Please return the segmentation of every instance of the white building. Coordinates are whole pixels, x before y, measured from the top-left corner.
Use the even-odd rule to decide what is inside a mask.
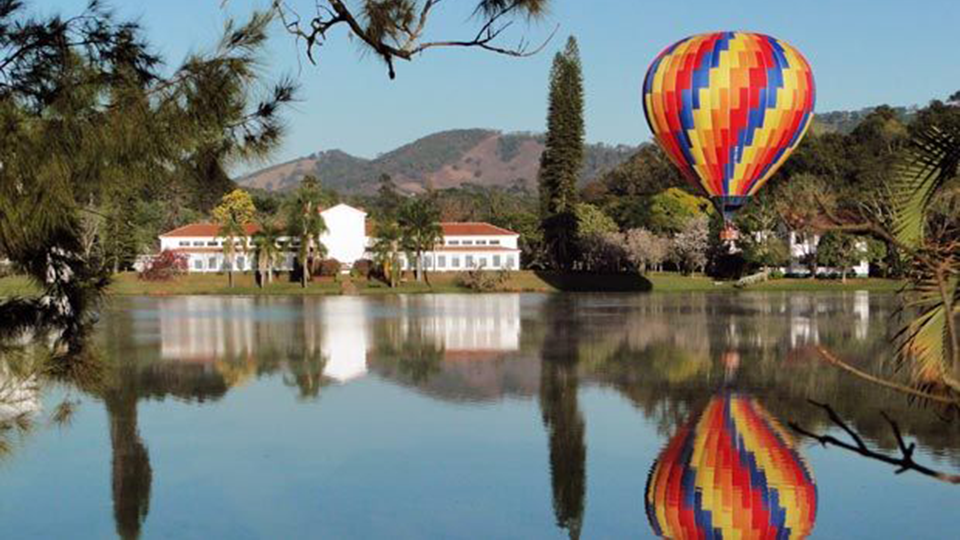
[[[443,241],[435,250],[424,255],[423,266],[430,271],[460,271],[479,268],[498,270],[498,269],[517,270],[520,264],[520,251],[518,246],[519,234],[487,223],[476,222],[454,223],[456,222],[441,223]],[[413,265],[408,264],[405,257],[401,257],[401,266],[405,269],[411,269]]]
[[[520,268],[519,234],[485,223],[441,223],[443,239],[435,251],[424,254],[423,266],[429,271],[459,271],[475,268],[516,270]],[[320,239],[327,250],[327,257],[338,261],[349,267],[359,260],[373,258],[368,251],[374,240],[373,229],[364,211],[345,204],[339,204],[321,212],[328,230]],[[223,252],[224,239],[218,236],[220,227],[213,223],[193,223],[160,235],[160,249],[185,254],[189,272],[220,272],[228,269]],[[235,252],[234,270],[243,271],[256,269],[250,237],[260,229],[251,223],[245,227],[245,250]],[[281,237],[281,243],[288,248],[278,270],[292,270],[298,241]],[[402,256],[401,263],[404,269],[413,268]]]
[[[809,275],[810,271],[809,267],[805,262],[810,257],[814,257],[821,237],[816,234],[804,234],[789,230],[786,235],[787,244],[790,255],[790,264],[784,269],[785,273],[793,275]],[[869,261],[865,258],[852,268],[852,272],[855,277],[869,277]],[[830,267],[818,266],[815,271],[819,275],[839,274],[840,270]],[[862,241],[857,244],[859,249],[864,253],[868,250],[866,243]]]

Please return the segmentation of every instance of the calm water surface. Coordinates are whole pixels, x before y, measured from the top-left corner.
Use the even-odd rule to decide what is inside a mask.
[[[252,298],[200,297],[112,299],[99,324],[94,349],[107,366],[103,385],[9,383],[0,418],[27,410],[32,428],[0,431],[0,537],[5,538],[554,538],[628,538],[676,535],[710,526],[728,536],[738,531],[782,531],[819,538],[940,538],[954,535],[960,489],[908,473],[897,477],[889,466],[795,437],[788,422],[840,435],[807,399],[830,403],[874,445],[893,451],[896,443],[878,411],[888,411],[920,448],[920,460],[950,471],[960,466],[960,428],[895,394],[873,387],[818,361],[812,346],[822,344],[867,370],[890,369],[885,327],[894,305],[891,296],[853,293],[841,295],[455,295],[373,298]],[[52,422],[64,400],[74,405],[68,424]]]

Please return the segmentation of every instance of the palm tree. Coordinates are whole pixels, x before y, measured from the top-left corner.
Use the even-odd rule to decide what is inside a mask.
[[[246,232],[242,223],[234,219],[229,219],[221,224],[218,234],[218,237],[223,239],[222,249],[228,274],[228,283],[231,288],[234,286],[234,277],[233,275],[236,255],[238,251],[241,253],[246,253]]]
[[[399,257],[402,235],[398,224],[393,221],[385,221],[376,225],[375,238],[372,248],[375,263],[392,289],[399,285],[400,272],[400,261]]]
[[[255,255],[257,262],[257,267],[260,271],[262,276],[260,285],[263,289],[265,279],[267,283],[272,283],[273,279],[273,270],[282,255],[282,252],[279,245],[280,238],[283,232],[281,228],[273,223],[263,223],[260,229],[253,237],[253,244],[255,251]]]
[[[902,293],[905,309],[909,309],[908,318],[897,334],[899,340],[898,359],[901,364],[911,362],[915,374],[939,374],[939,380],[956,393],[960,393],[960,339],[957,328],[957,319],[960,314],[960,233],[957,229],[956,215],[945,224],[935,224],[933,208],[935,201],[949,189],[948,184],[956,179],[960,162],[960,126],[949,129],[929,128],[915,136],[906,164],[898,170],[890,190],[890,219],[883,235],[906,255],[911,268],[909,284]]]
[[[288,225],[290,237],[298,239],[298,261],[301,267],[301,286],[305,288],[310,278],[310,267],[317,258],[323,258],[326,254],[326,248],[320,240],[320,236],[328,230],[321,214],[322,209],[323,195],[320,185],[319,180],[312,176],[308,175],[302,181],[292,205],[289,209],[289,218]]]
[[[952,195],[957,196],[956,180],[960,161],[960,125],[942,128],[928,127],[915,135],[902,164],[896,168],[888,187],[881,195],[881,203],[867,222],[846,225],[834,216],[829,216],[840,225],[836,229],[875,236],[896,247],[908,269],[908,282],[901,292],[900,326],[895,335],[897,366],[911,368],[915,387],[911,388],[867,375],[863,377],[883,385],[936,401],[960,404],[960,341],[956,322],[960,314],[960,224],[955,211],[941,212],[937,207]],[[825,352],[826,359],[849,368],[838,358]]]
[[[418,198],[408,201],[399,211],[398,222],[402,235],[403,248],[414,256],[417,282],[423,281],[425,272],[423,265],[423,253],[434,250],[436,246],[442,242],[443,236],[442,229],[439,222],[440,214],[439,209],[432,198]]]

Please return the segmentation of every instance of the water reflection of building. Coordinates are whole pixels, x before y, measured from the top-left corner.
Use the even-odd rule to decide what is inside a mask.
[[[816,296],[795,296],[790,298],[788,306],[789,314],[789,342],[792,347],[820,344],[821,340],[820,320],[829,321],[829,325],[823,329],[830,331],[841,329],[852,329],[853,338],[863,342],[868,336],[871,315],[870,304],[870,293],[866,291],[855,291],[851,297],[845,295],[842,300],[840,313],[845,315],[839,320],[835,311],[836,305],[818,300]]]
[[[649,523],[657,536],[672,538],[804,538],[812,532],[816,516],[818,495],[812,472],[796,451],[791,437],[773,417],[754,398],[726,393],[712,398],[700,414],[694,415],[670,440],[651,469],[647,482],[645,504]]]
[[[298,359],[318,353],[325,358],[323,375],[341,383],[366,374],[366,353],[369,341],[368,323],[365,316],[365,300],[355,297],[283,299],[240,297],[179,297],[158,300],[161,359],[191,362],[214,362],[222,360],[250,359],[254,360],[269,357],[269,361]]]
[[[865,340],[870,326],[870,296],[868,291],[856,291],[854,294],[853,311],[857,317],[855,324],[855,337],[859,340]]]
[[[320,311],[320,325],[322,329],[321,350],[326,361],[323,372],[325,376],[340,382],[345,382],[367,375],[367,353],[370,339],[369,324],[366,313],[366,301],[360,297],[345,296],[325,299],[314,307]]]
[[[436,342],[445,352],[445,360],[462,360],[481,359],[493,353],[519,350],[520,341],[520,294],[500,294],[495,295],[435,295],[419,297],[407,297],[402,324],[406,326],[416,325],[424,338]]]
[[[161,299],[158,306],[161,340],[161,358],[185,361],[209,361],[232,357],[253,355],[256,346],[253,313],[256,299],[248,297],[213,297],[193,296]]]

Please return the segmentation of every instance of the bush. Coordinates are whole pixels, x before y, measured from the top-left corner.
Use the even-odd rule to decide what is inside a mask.
[[[784,272],[780,270],[772,270],[769,274],[769,279],[773,280],[778,279],[783,279],[785,276]]]
[[[355,272],[357,276],[369,279],[374,271],[374,265],[373,261],[366,259],[361,259],[354,262],[352,269],[353,272]]]
[[[181,253],[177,253],[169,250],[164,250],[147,264],[146,268],[138,274],[139,279],[147,281],[166,281],[186,272],[187,268],[187,256]]]
[[[333,277],[338,276],[343,265],[335,259],[331,258],[329,259],[325,259],[320,262],[318,275],[322,277]]]
[[[490,292],[500,290],[506,283],[509,278],[509,272],[505,270],[493,271],[485,271],[481,269],[475,269],[460,273],[457,277],[457,285],[479,292]]]

